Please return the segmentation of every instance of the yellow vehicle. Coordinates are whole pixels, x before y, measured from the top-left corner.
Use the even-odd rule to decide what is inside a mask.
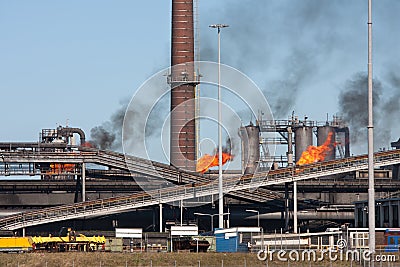
[[[87,237],[82,234],[76,234],[75,231],[70,228],[63,227],[58,236],[53,236],[43,237],[39,236],[29,237],[0,237],[0,252],[18,252],[41,251],[55,252],[74,251],[93,251],[104,250],[105,238],[104,236],[99,236]]]
[[[33,250],[33,246],[32,239],[28,237],[0,237],[0,252],[28,252]]]
[[[78,251],[93,251],[102,250],[104,246],[105,242],[105,236],[99,236],[87,237],[81,233],[77,235],[75,231],[70,228],[63,227],[60,232],[59,236],[37,237],[36,236],[32,237],[32,241],[34,246],[35,251],[40,250],[45,250],[51,252]]]

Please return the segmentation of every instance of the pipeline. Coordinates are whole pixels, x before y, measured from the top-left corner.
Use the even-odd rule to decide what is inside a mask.
[[[73,133],[75,133],[79,134],[80,138],[80,145],[82,146],[85,142],[85,134],[83,130],[79,128],[60,127],[59,127],[57,130],[58,130],[58,134],[62,136],[72,136]]]

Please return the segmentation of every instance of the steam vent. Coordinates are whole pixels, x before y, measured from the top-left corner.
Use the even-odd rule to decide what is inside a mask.
[[[194,60],[194,35],[193,12],[193,0],[172,0],[172,19],[171,62],[172,69],[170,79],[170,83],[172,88],[171,95],[171,118],[170,151],[170,164],[176,167],[191,171],[195,171],[196,150],[195,123],[195,78],[193,62]]]

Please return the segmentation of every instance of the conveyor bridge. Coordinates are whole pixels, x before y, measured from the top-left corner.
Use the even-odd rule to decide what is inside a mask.
[[[203,183],[197,183],[194,185],[185,185],[139,193],[118,197],[89,201],[32,211],[9,216],[0,219],[0,229],[6,229],[13,230],[31,226],[66,220],[103,215],[128,211],[137,208],[158,204],[190,199],[216,194],[218,193],[218,181]],[[249,175],[226,179],[223,183],[223,190],[225,194],[232,191],[239,191],[250,192],[259,187],[283,183],[310,179],[354,171],[368,168],[368,155],[364,155],[337,160],[316,163],[302,166],[298,166],[270,171],[269,173],[260,173],[253,176]],[[376,167],[398,164],[400,163],[400,150],[393,150],[383,152],[375,153],[374,158],[374,163]]]
[[[204,175],[194,172],[189,172],[180,170],[170,165],[123,154],[121,153],[101,150],[84,148],[84,151],[64,152],[37,152],[28,150],[1,152],[0,159],[5,163],[17,164],[17,168],[0,168],[0,175],[39,175],[34,169],[22,169],[18,167],[19,163],[69,163],[74,164],[91,163],[109,167],[113,169],[123,170],[127,172],[131,171],[132,175],[152,177],[161,177],[167,181],[180,184],[189,183],[193,183],[209,182],[215,179],[208,175]],[[276,192],[271,192],[267,190],[260,189],[251,193],[247,192],[232,192],[231,195],[235,197],[255,202],[260,202],[269,199],[279,199],[283,196]]]

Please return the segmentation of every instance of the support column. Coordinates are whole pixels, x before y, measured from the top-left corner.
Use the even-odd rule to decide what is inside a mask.
[[[159,225],[160,233],[163,232],[163,216],[162,203],[160,203],[159,206]]]
[[[25,237],[26,235],[26,230],[24,226],[22,229],[22,237]]]
[[[289,191],[288,186],[289,188],[289,183],[285,183],[285,205],[284,209],[285,221],[285,226],[284,228],[286,232],[289,228]]]
[[[297,213],[297,182],[293,182],[293,232],[296,233],[297,233],[298,228]],[[289,127],[287,128],[288,136],[288,150],[287,154],[288,162],[288,167],[292,167],[294,163],[293,162],[293,143],[292,145],[293,132],[291,127]]]
[[[379,206],[378,204],[379,213],[379,217],[378,226],[381,227],[385,227],[383,226],[384,222],[384,209],[382,204],[380,204]]]
[[[364,228],[368,226],[367,222],[368,214],[368,206],[364,206],[362,211],[363,213],[363,218],[362,227],[364,227]]]
[[[180,203],[180,226],[184,225],[183,224],[183,200],[181,200]]]
[[[80,201],[81,192],[82,188],[81,179],[82,178],[81,175],[76,175],[76,186],[74,199],[74,203],[76,203]]]
[[[82,163],[82,171],[81,169],[82,175],[82,200],[83,202],[86,201],[86,187],[85,180],[86,182],[85,173],[85,163]]]
[[[294,226],[293,232],[296,233],[297,233],[298,228],[297,213],[297,181],[293,182],[293,215],[293,228]]]
[[[230,228],[230,209],[228,205],[227,219],[226,224],[226,228]]]

